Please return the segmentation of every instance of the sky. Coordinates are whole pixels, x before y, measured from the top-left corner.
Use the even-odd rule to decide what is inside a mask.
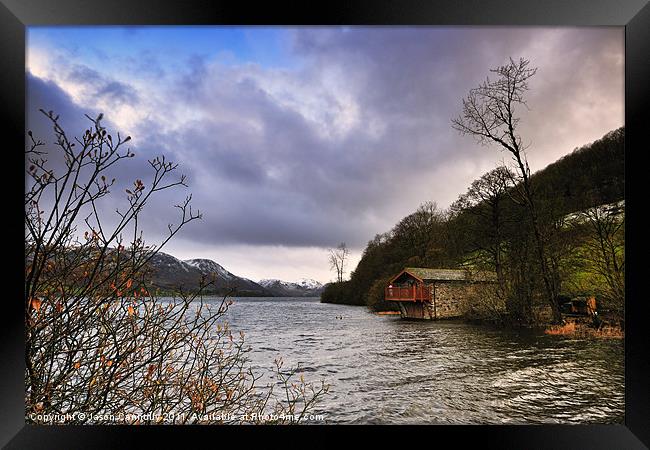
[[[273,278],[291,281],[309,277],[324,283],[336,279],[327,262],[327,250],[345,241],[351,251],[348,269],[354,269],[368,241],[385,232],[425,201],[435,201],[440,208],[447,208],[476,179],[509,158],[497,147],[480,145],[452,129],[450,120],[460,114],[462,98],[490,74],[489,70],[524,56],[537,71],[527,92],[528,108],[517,110],[531,170],[538,171],[564,155],[624,125],[624,31],[622,27],[559,28],[522,27],[29,27],[27,33],[27,122],[34,135],[50,143],[53,134],[39,108],[56,111],[68,134],[80,136],[90,124],[84,115],[105,114],[104,125],[111,131],[132,136],[131,147],[136,156],[115,170],[118,187],[152,175],[147,160],[160,155],[179,164],[178,172],[187,175],[188,188],[164,193],[148,205],[142,221],[146,242],[158,243],[176,218],[173,206],[191,192],[193,206],[202,212],[204,219],[190,223],[161,250],[182,259],[210,258],[235,274],[254,280]],[[118,188],[100,211],[110,223],[124,195]]]

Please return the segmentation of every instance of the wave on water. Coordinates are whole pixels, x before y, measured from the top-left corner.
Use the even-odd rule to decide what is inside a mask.
[[[267,370],[275,358],[281,356],[287,368],[299,367],[307,382],[319,383],[322,379],[331,387],[318,408],[326,412],[326,423],[407,423],[420,424],[443,423],[469,424],[540,423],[621,423],[624,416],[624,355],[622,342],[605,340],[590,341],[565,339],[527,333],[515,333],[459,323],[390,320],[368,313],[365,308],[320,303],[302,298],[266,300],[248,298],[232,306],[226,315],[234,330],[245,332],[247,343],[253,347],[252,365]]]

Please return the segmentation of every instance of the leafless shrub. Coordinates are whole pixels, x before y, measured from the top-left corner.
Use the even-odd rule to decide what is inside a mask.
[[[295,380],[296,370],[283,370],[279,360],[275,371],[279,386],[258,386],[259,375],[250,368],[243,332],[236,337],[223,318],[230,303],[226,295],[217,304],[203,300],[203,290],[215,280],[201,280],[199,291],[164,299],[151,294],[147,280],[148,262],[185,224],[201,218],[200,211],[192,211],[190,195],[176,207],[180,213],[178,223],[168,225],[168,234],[158,246],[146,246],[137,220],[151,196],[169,188],[185,186],[185,176],[169,181],[178,166],[160,157],[149,161],[154,176],[147,185],[138,178],[126,192],[127,209],[117,212],[117,224],[108,228],[102,220],[98,203],[109,194],[116,180],[109,181],[108,170],[134,153],[124,146],[131,138],[112,137],[101,124],[102,117],[88,118],[92,124],[81,139],[69,140],[54,113],[42,111],[53,124],[56,150],[62,153],[65,165],[61,173],[55,173],[46,160],[45,144],[29,132],[26,160],[28,181],[25,196],[25,386],[26,421],[33,423],[131,423],[291,423],[301,420],[327,390],[324,382],[318,386]]]

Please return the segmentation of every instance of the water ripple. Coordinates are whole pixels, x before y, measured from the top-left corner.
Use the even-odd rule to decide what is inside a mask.
[[[245,330],[247,342],[255,350],[249,354],[254,367],[262,371],[271,369],[274,358],[281,355],[287,367],[300,365],[307,381],[325,380],[331,388],[319,407],[329,423],[501,424],[543,423],[622,423],[624,411],[624,358],[622,341],[570,339],[525,331],[508,331],[454,322],[404,321],[397,318],[378,317],[359,307],[321,304],[312,299],[275,300],[238,299],[227,313],[232,330]]]

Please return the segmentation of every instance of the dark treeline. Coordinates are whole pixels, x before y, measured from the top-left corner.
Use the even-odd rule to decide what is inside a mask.
[[[540,320],[537,307],[544,305],[544,286],[530,218],[517,194],[519,184],[508,168],[499,167],[482,176],[446,210],[442,210],[433,202],[426,202],[386,233],[376,235],[368,244],[358,265],[348,281],[328,285],[321,297],[323,302],[366,305],[376,310],[393,310],[396,306],[383,300],[385,287],[391,277],[406,267],[465,268],[496,271],[499,282],[498,299],[486,299],[466,314],[471,318],[527,324]],[[599,140],[574,151],[531,176],[530,180],[538,210],[538,227],[546,244],[547,269],[562,298],[584,295],[596,295],[601,307],[617,319],[622,319],[624,266],[623,262],[624,214],[594,207],[621,201],[624,197],[624,127],[610,132]]]

